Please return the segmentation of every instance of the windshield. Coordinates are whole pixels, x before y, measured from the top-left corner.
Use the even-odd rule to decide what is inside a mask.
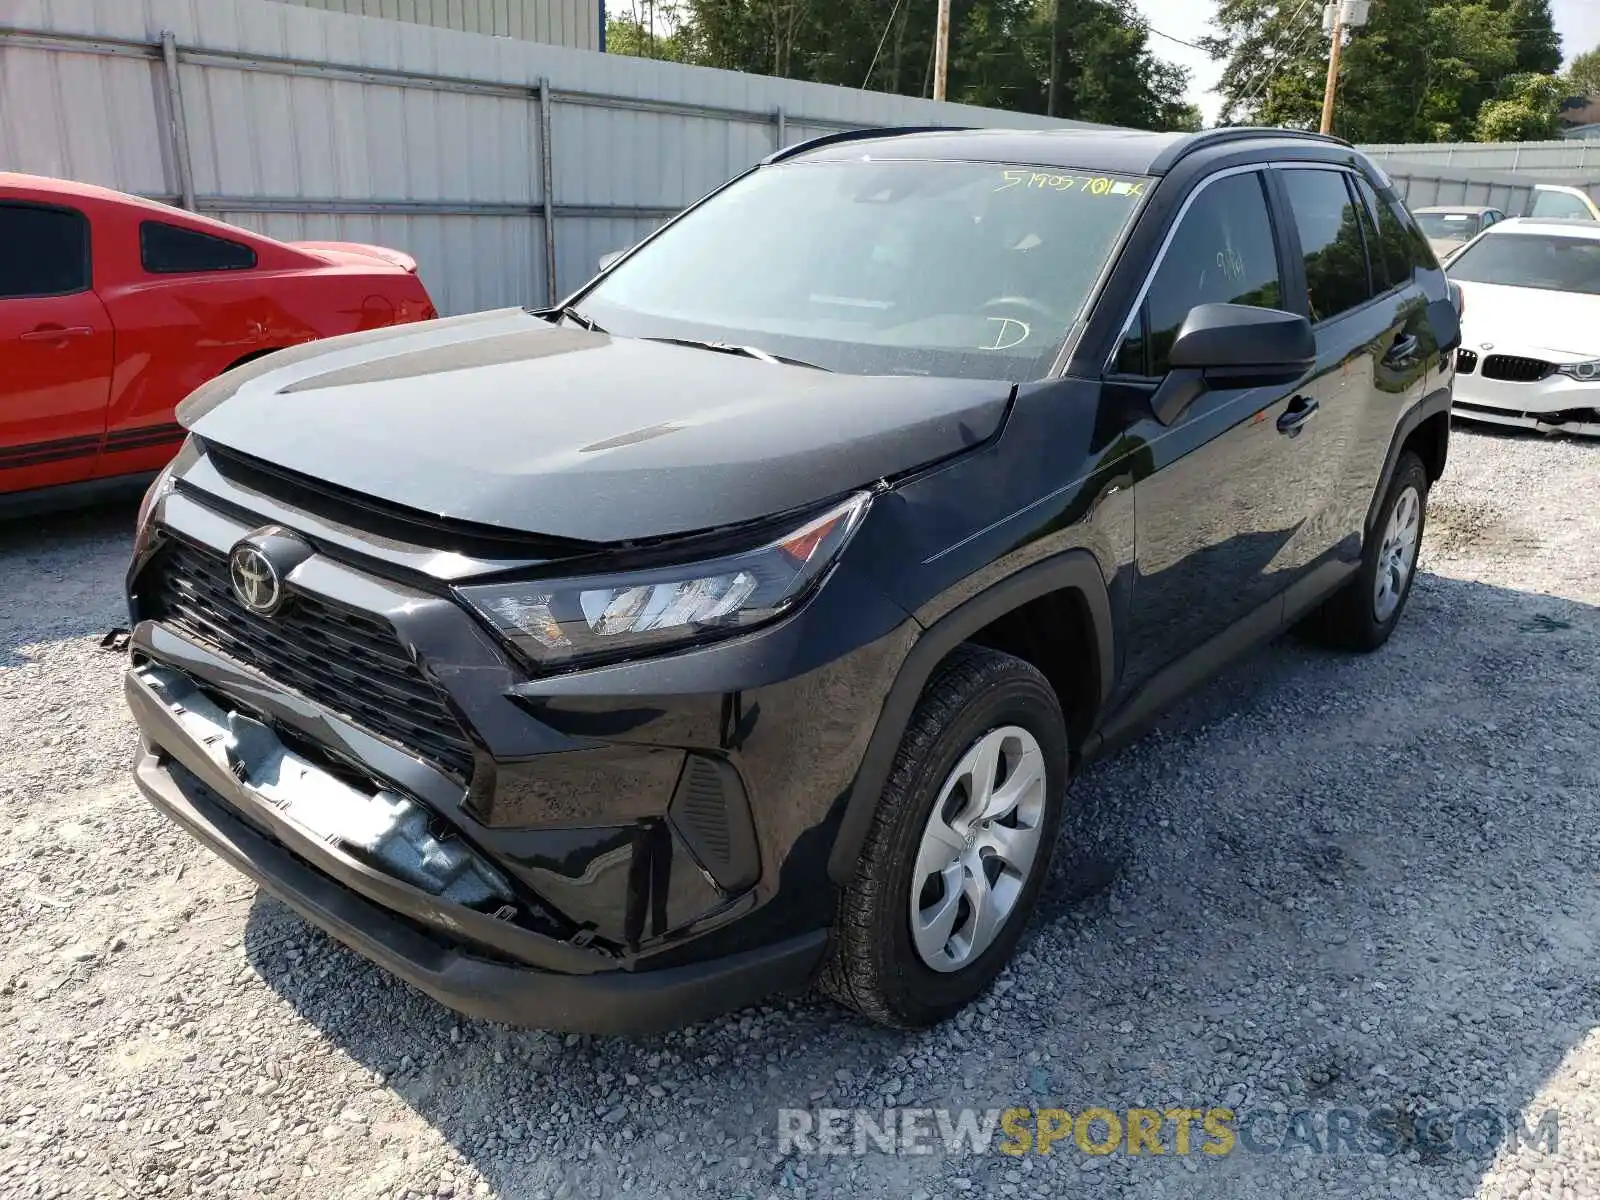
[[[1600,240],[1553,235],[1511,234],[1497,235],[1490,233],[1449,264],[1449,276],[1460,281],[1595,295],[1600,295]]]
[[[1460,213],[1413,213],[1414,217],[1426,237],[1432,239],[1465,241],[1477,233],[1479,219],[1477,215]]]
[[[604,329],[623,336],[692,338],[743,345],[856,374],[921,374],[1021,381],[1043,377],[1146,188],[1145,179],[966,162],[859,162],[796,163],[764,168],[714,197],[605,276],[576,305]]]

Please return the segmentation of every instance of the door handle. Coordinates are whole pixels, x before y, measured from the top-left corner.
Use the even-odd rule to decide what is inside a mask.
[[[1419,347],[1419,342],[1417,337],[1413,335],[1403,335],[1395,341],[1385,358],[1386,363],[1396,364],[1408,361],[1414,357]]]
[[[89,327],[40,327],[20,335],[20,340],[26,342],[55,342],[64,341],[72,338],[92,336],[94,330]]]
[[[1319,403],[1316,399],[1304,396],[1295,396],[1283,414],[1277,419],[1276,426],[1279,432],[1293,437],[1298,435],[1304,426],[1319,410]]]

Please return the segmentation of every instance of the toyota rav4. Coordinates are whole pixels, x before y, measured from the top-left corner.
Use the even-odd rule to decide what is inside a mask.
[[[272,355],[206,384],[182,406],[186,448],[146,495],[127,583],[134,627],[125,691],[143,736],[135,777],[152,803],[307,919],[447,1005],[483,1017],[565,1030],[635,1031],[677,1024],[812,984],[872,1018],[908,1027],[940,1021],[979,994],[1010,957],[1052,868],[1064,894],[1106,877],[1100,834],[1074,804],[1068,780],[1226,662],[1293,625],[1356,651],[1383,645],[1412,587],[1429,488],[1444,471],[1458,311],[1438,261],[1383,174],[1348,144],[1284,131],[1226,130],[1195,135],[925,130],[832,135],[777,153],[641,241],[554,311],[507,310],[362,333]]]

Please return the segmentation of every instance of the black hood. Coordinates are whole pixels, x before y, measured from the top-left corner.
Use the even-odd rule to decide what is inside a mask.
[[[994,435],[1013,389],[1003,382],[839,374],[555,326],[518,308],[353,335],[286,350],[229,373],[196,392],[178,411],[182,422],[201,437],[290,470],[436,516],[589,542],[612,542],[697,531],[780,513],[958,453]]]

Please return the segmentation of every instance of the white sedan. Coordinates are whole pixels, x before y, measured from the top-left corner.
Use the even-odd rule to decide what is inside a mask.
[[[1457,417],[1538,430],[1600,436],[1600,222],[1516,219],[1494,225],[1463,248],[1448,265],[1448,275],[1461,291],[1464,306],[1453,410]]]

